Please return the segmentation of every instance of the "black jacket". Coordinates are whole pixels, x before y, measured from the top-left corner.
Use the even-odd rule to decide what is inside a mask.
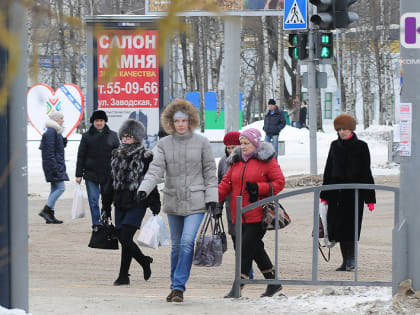
[[[276,106],[273,114],[270,113],[270,109],[266,114],[264,120],[264,125],[263,129],[267,135],[278,135],[283,128],[285,127],[286,123],[283,110],[281,110]]]
[[[353,183],[374,184],[374,180],[371,172],[370,163],[370,155],[368,146],[365,142],[358,139],[353,132],[353,136],[347,140],[338,139],[332,142],[330,148],[324,173],[323,181],[323,185]],[[354,241],[354,201],[354,190],[345,190],[322,191],[320,197],[328,201],[328,206],[327,223],[329,239],[332,241]],[[359,190],[358,216],[359,222],[359,237],[362,222],[364,203],[376,203],[375,194],[375,190]]]
[[[66,141],[64,139],[54,128],[48,127],[46,131],[43,135],[39,149],[42,151],[42,165],[45,177],[47,182],[56,182],[67,181],[69,180],[68,176],[66,172],[65,159],[64,149]]]
[[[86,180],[92,181],[96,183],[104,183],[111,177],[111,168],[110,163],[112,150],[118,147],[120,142],[117,133],[109,129],[109,128],[106,124],[102,132],[100,132],[92,125],[87,132],[84,133],[81,140],[78,151],[76,169],[76,177],[82,177]]]

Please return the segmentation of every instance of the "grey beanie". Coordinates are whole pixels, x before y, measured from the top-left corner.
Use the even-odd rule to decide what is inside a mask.
[[[119,130],[119,137],[121,140],[123,135],[128,135],[133,136],[136,140],[137,142],[142,143],[145,136],[146,132],[144,125],[140,122],[136,120],[131,119],[127,119],[122,125]]]

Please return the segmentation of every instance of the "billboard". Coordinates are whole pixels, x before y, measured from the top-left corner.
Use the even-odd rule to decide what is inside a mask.
[[[108,124],[112,130],[118,130],[125,119],[135,119],[141,121],[146,128],[147,134],[145,141],[146,146],[153,147],[156,142],[159,129],[159,110],[160,100],[158,47],[158,30],[118,29],[105,29],[96,34],[96,108],[103,110],[107,113],[109,120]],[[105,80],[107,73],[112,67],[116,67],[115,74],[110,82]]]
[[[284,10],[284,0],[215,0],[214,3],[219,9],[227,14],[231,14],[246,15],[254,11],[258,11],[258,15],[265,15],[263,11],[280,10]],[[164,13],[168,8],[172,0],[146,0],[146,14],[155,14]],[[202,2],[201,4],[197,4],[197,8],[191,5],[190,10],[194,12],[194,10],[199,11],[202,6]],[[188,13],[184,15],[196,15],[194,14],[188,14]],[[271,13],[265,12],[269,15]]]

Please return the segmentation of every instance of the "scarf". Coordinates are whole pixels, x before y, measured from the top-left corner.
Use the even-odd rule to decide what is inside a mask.
[[[121,144],[119,148],[113,150],[111,161],[111,171],[113,178],[113,186],[115,190],[124,190],[135,191],[138,187],[143,179],[145,174],[147,171],[149,164],[153,157],[151,151],[145,149],[142,144],[136,142],[131,144]]]

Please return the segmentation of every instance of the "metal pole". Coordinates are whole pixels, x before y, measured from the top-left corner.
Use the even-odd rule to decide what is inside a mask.
[[[225,85],[224,90],[225,94],[224,111],[224,125],[225,132],[234,131],[239,131],[239,92],[240,70],[240,53],[241,31],[241,22],[240,18],[229,17],[224,20],[225,31],[224,32],[225,37],[224,40],[225,49],[224,60]]]
[[[336,49],[337,69],[337,82],[338,80],[337,86],[338,84],[337,102],[339,106],[341,113],[341,60],[340,55],[339,36],[340,32],[339,29],[336,29]]]
[[[307,63],[308,77],[308,87],[309,109],[309,128],[310,150],[310,173],[316,176],[317,172],[317,110],[316,75],[316,66],[314,58],[314,31],[312,28],[312,23],[310,23],[311,27],[308,33],[309,45],[309,58]],[[308,11],[308,16],[311,16],[313,11],[313,6],[309,4]]]
[[[420,133],[420,93],[418,93],[418,75],[420,72],[420,49],[412,45],[414,40],[414,44],[418,43],[419,38],[417,32],[420,22],[419,16],[420,8],[420,1],[404,0],[400,0],[400,12],[401,16],[406,15],[401,20],[401,27],[404,32],[400,39],[400,48],[402,64],[403,82],[401,97],[401,103],[412,103],[412,125],[411,156],[401,156],[400,177],[401,196],[400,201],[400,208],[407,223],[407,235],[408,263],[407,278],[412,280],[412,285],[414,290],[420,290],[420,252],[418,249],[418,241],[420,238],[420,214],[418,208],[418,198],[417,194],[420,190],[420,178],[415,170],[420,169],[420,145],[416,136]],[[404,262],[405,257],[396,257],[396,264]],[[403,44],[410,46],[406,48]],[[408,22],[414,22],[414,25]]]
[[[19,65],[16,76],[13,79],[9,97],[9,119],[10,123],[9,128],[9,146],[10,150],[9,161],[10,179],[9,184],[10,242],[10,297],[11,307],[27,310],[29,306],[28,301],[28,215],[27,184],[28,186],[27,174],[26,129],[27,125],[26,112],[26,93],[22,93],[22,88],[27,86],[26,50],[27,46],[26,41],[26,28],[25,9],[20,2],[12,2],[9,13],[10,19],[10,29],[19,45]],[[17,142],[16,139],[22,139]]]

